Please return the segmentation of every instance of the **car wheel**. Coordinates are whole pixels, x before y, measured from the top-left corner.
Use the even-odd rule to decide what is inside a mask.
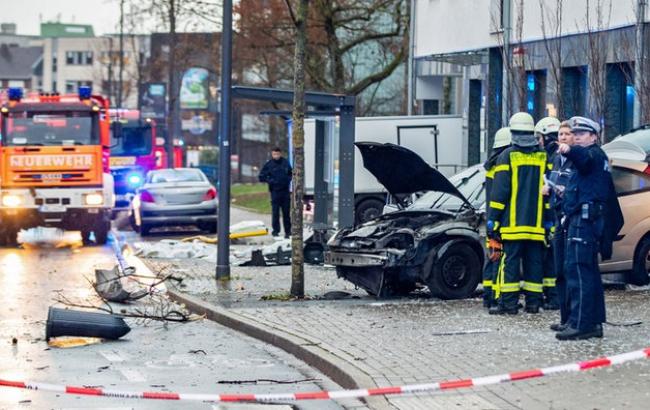
[[[367,199],[362,201],[356,206],[355,211],[355,224],[358,225],[364,223],[377,217],[381,215],[384,207],[384,202],[377,199]]]
[[[452,245],[438,258],[436,258],[437,250],[430,256],[432,263],[428,264],[431,268],[426,282],[433,296],[443,299],[463,299],[471,296],[476,289],[481,277],[481,265],[479,256],[476,253],[469,245],[462,243],[457,243]]]
[[[634,285],[641,286],[646,285],[650,283],[650,238],[645,237],[639,244],[636,249],[633,269],[626,274],[626,282]]]
[[[103,245],[107,243],[109,231],[111,226],[110,222],[100,222],[94,230],[95,236],[95,243],[98,245]]]

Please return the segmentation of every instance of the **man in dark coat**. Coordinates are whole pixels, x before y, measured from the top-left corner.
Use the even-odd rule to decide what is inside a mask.
[[[259,174],[259,181],[267,183],[270,191],[272,208],[272,233],[273,237],[278,237],[280,233],[280,210],[282,213],[282,219],[284,230],[285,238],[289,238],[291,233],[290,206],[291,200],[290,185],[292,177],[292,168],[288,160],[283,157],[281,149],[276,146],[271,153],[272,159],[266,162]]]

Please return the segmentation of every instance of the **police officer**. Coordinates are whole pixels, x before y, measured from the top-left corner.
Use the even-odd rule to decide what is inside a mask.
[[[484,307],[490,308],[495,305],[493,290],[493,284],[495,279],[502,253],[502,245],[498,238],[489,238],[486,244],[489,257],[483,272],[483,290],[484,288],[483,301]],[[485,193],[486,201],[489,204],[491,197],[491,193],[498,157],[505,149],[511,145],[511,135],[509,127],[503,127],[496,132],[490,158],[485,162],[484,167],[486,171]]]
[[[259,175],[259,181],[268,183],[271,198],[272,210],[272,237],[277,238],[280,232],[280,210],[282,213],[282,220],[284,227],[285,238],[289,238],[291,233],[290,206],[291,201],[290,186],[292,175],[292,168],[288,161],[282,155],[282,150],[277,147],[272,150],[271,154],[272,158],[264,165]]]
[[[554,162],[556,157],[562,157],[557,153],[558,145],[558,135],[560,126],[560,122],[557,118],[549,116],[541,119],[535,126],[535,132],[547,154],[548,168],[547,166],[546,177],[550,177]],[[544,298],[543,307],[546,310],[559,310],[558,295],[556,285],[556,271],[553,261],[553,250],[550,242],[546,242],[546,247],[544,261],[543,294]],[[548,196],[550,192],[548,189],[544,194]]]
[[[574,170],[571,160],[564,156],[558,153],[553,160],[553,167],[548,179],[549,183],[545,188],[549,190],[550,204],[554,219],[554,233],[551,241],[553,257],[554,271],[556,275],[556,289],[560,314],[560,322],[551,325],[551,329],[555,331],[561,331],[565,329],[568,318],[569,309],[566,296],[566,281],[564,271],[564,266],[566,242],[566,231],[561,223],[563,216],[562,207],[565,189]],[[560,124],[558,138],[558,143],[561,144],[573,145],[573,136],[570,124],[567,120]]]
[[[547,167],[547,157],[534,133],[535,120],[527,113],[520,112],[512,115],[509,124],[512,136],[512,146],[503,151],[499,157],[495,169],[494,183],[488,208],[487,234],[491,239],[499,235],[503,241],[504,257],[500,265],[495,283],[495,295],[498,299],[498,306],[490,309],[490,314],[517,314],[520,288],[520,267],[523,261],[523,287],[526,297],[526,313],[538,313],[542,302],[543,257],[544,253],[546,209],[541,191],[543,184],[544,173]]]
[[[604,238],[604,214],[608,214],[608,224],[617,225],[617,232],[623,224],[619,206],[617,210],[606,207],[612,203],[612,194],[616,200],[607,156],[597,143],[600,126],[592,120],[582,117],[574,117],[569,120],[574,136],[575,145],[560,144],[558,152],[571,160],[576,170],[571,176],[565,191],[562,208],[565,220],[568,224],[565,269],[568,302],[570,310],[566,328],[555,335],[558,340],[580,340],[603,336],[602,324],[606,320],[604,293],[598,265],[598,251],[602,252],[604,257],[611,256],[611,242],[609,250],[610,255],[606,255],[601,246]]]

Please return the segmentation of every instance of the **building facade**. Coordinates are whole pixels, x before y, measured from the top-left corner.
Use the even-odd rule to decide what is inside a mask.
[[[490,146],[494,134],[514,111],[526,110],[538,120],[546,115],[555,115],[562,119],[575,115],[587,115],[602,123],[608,140],[631,129],[640,114],[639,102],[634,103],[635,89],[639,87],[637,68],[643,73],[647,63],[634,67],[639,56],[637,42],[641,41],[641,50],[646,50],[650,44],[648,27],[649,11],[642,7],[639,15],[634,1],[602,0],[414,0],[414,42],[413,81],[415,105],[420,113],[435,113],[444,106],[465,117],[470,150],[469,164],[478,162]],[[641,35],[637,38],[637,20],[640,16]],[[649,53],[645,51],[640,61],[646,61]]]

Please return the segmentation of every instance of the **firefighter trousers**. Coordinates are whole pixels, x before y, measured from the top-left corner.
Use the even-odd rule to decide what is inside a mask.
[[[570,220],[566,242],[566,257],[565,268],[567,295],[570,310],[568,320],[569,326],[580,331],[588,331],[593,330],[595,326],[604,323],[606,318],[604,291],[598,264],[598,239],[601,235],[604,222],[602,216],[593,221],[582,218],[578,215],[573,215]]]
[[[500,263],[500,260],[492,261],[488,259],[488,260],[483,271],[483,289],[484,291],[483,296],[484,306],[489,307],[495,305],[495,300],[493,286],[496,279]]]
[[[512,240],[503,242],[504,248],[504,260],[500,266],[496,286],[500,306],[505,309],[517,309],[520,289],[523,289],[526,299],[526,306],[532,308],[541,307],[543,298],[543,272],[544,242],[531,240]],[[523,277],[523,287],[519,284]]]
[[[559,302],[557,286],[557,270],[554,259],[555,250],[551,244],[544,249],[543,291],[544,303],[549,305],[558,306]]]

